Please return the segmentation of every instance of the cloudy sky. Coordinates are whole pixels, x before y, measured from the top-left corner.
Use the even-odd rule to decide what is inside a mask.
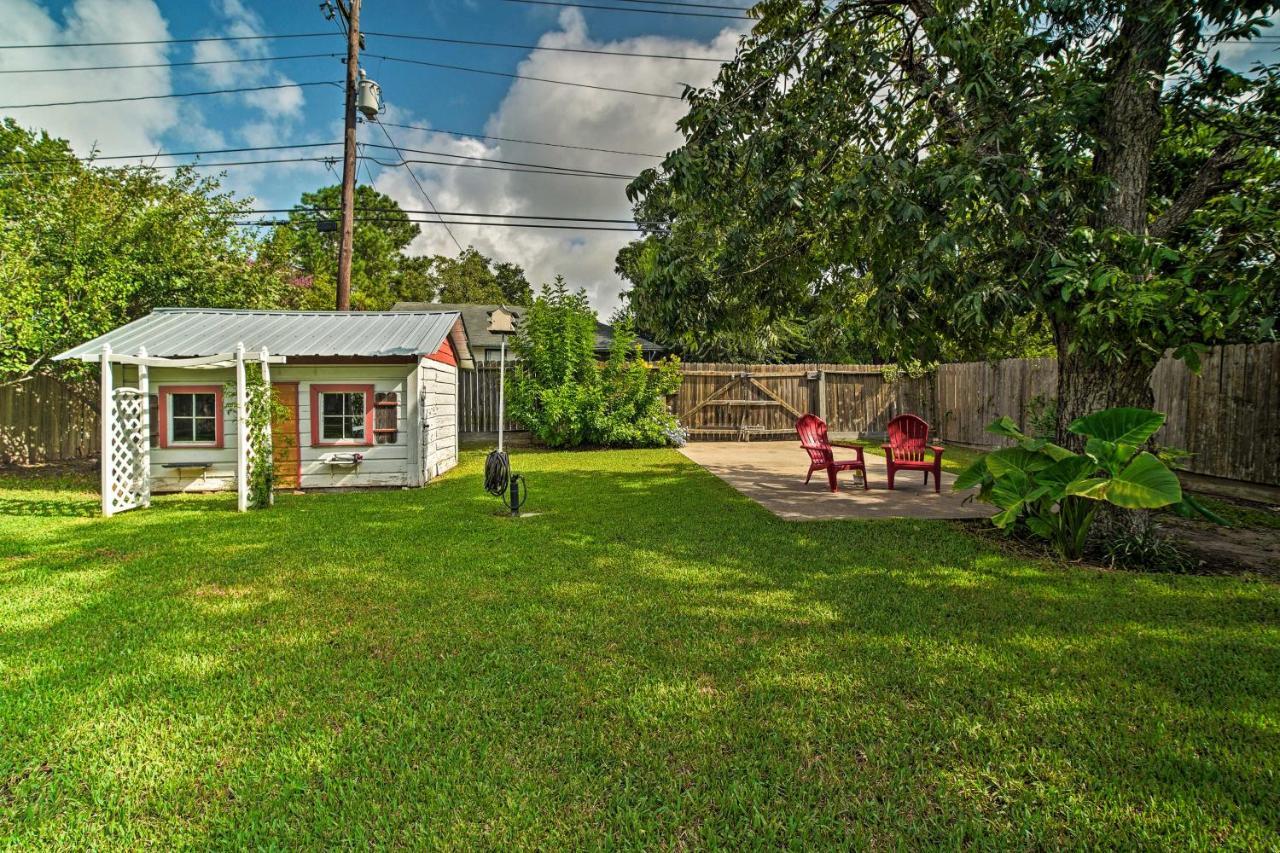
[[[493,0],[365,0],[361,27],[367,34],[363,66],[384,90],[385,122],[422,128],[384,127],[398,147],[631,175],[659,161],[654,157],[567,149],[482,138],[501,137],[661,155],[679,143],[674,123],[684,112],[682,101],[499,76],[510,74],[679,96],[683,83],[705,85],[716,75],[718,63],[445,44],[379,36],[373,32],[702,58],[729,58],[748,21],[558,7]],[[143,162],[187,162],[193,157],[156,158],[156,153],[340,141],[342,90],[330,84],[343,78],[344,37],[318,10],[318,0],[85,0],[0,0],[4,45],[322,33],[320,37],[250,41],[0,50],[0,70],[300,56],[287,60],[0,76],[3,104],[29,104],[252,86],[281,86],[256,92],[132,102],[1,110],[19,121],[69,139],[79,154],[148,155]],[[553,175],[421,164],[413,170],[438,210],[627,219],[624,179]],[[616,305],[621,283],[613,272],[613,259],[630,234],[452,225],[456,239],[498,259],[522,264],[536,284],[563,273],[572,285],[585,287],[605,315]],[[339,181],[340,167],[310,162],[227,167],[226,185],[255,199],[258,209],[289,207],[306,191]],[[358,176],[414,211],[428,207],[405,168],[368,162]],[[205,155],[205,162],[341,155],[335,148]],[[458,249],[443,226],[423,224],[414,252],[455,254]],[[391,163],[397,159],[379,127],[362,123],[358,135],[370,155]],[[410,64],[380,57],[397,57],[495,72],[487,74]],[[744,7],[746,0],[715,0]]]
[[[367,34],[364,68],[384,89],[384,128],[401,148],[631,175],[659,160],[652,156],[565,149],[482,137],[506,137],[660,156],[679,142],[674,123],[685,111],[680,100],[502,77],[511,74],[678,96],[684,83],[703,86],[714,77],[719,64],[702,60],[730,57],[748,21],[686,14],[606,11],[497,0],[365,0],[362,27]],[[344,39],[312,0],[1,0],[0,70],[154,63],[151,68],[0,75],[0,105],[29,104],[253,86],[274,86],[257,92],[103,104],[0,110],[24,123],[68,139],[80,154],[147,155],[145,161],[163,165],[193,158],[155,156],[166,152],[340,141],[342,94]],[[627,219],[631,212],[624,195],[625,180],[419,164],[414,172],[439,211]],[[585,287],[603,315],[613,310],[622,285],[613,272],[614,256],[630,235],[604,231],[569,231],[453,225],[455,239],[496,258],[521,264],[536,284],[563,273],[573,286]],[[264,209],[290,207],[304,191],[339,181],[340,165],[279,163],[227,167],[226,184]],[[428,207],[405,168],[366,162],[359,175],[412,211]],[[415,35],[552,47],[671,55],[685,59],[652,59],[451,44],[391,37]],[[306,38],[118,46],[12,49],[13,45],[83,42],[160,40],[315,33]],[[206,162],[314,157],[341,151],[335,147],[204,156]],[[454,254],[458,248],[442,226],[425,224],[412,252]],[[362,123],[358,131],[365,153],[391,163],[396,158],[379,126]],[[1272,59],[1279,44],[1272,42],[1228,50],[1233,65]],[[181,62],[289,57],[267,61],[190,65]],[[468,67],[469,72],[408,63],[396,59]],[[749,0],[703,0],[733,6],[749,6]],[[441,155],[409,154],[439,161]]]

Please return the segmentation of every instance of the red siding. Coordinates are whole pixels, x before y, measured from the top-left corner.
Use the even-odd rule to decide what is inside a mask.
[[[427,356],[428,359],[451,365],[456,367],[458,363],[457,356],[450,339],[446,337],[445,341],[441,345],[437,351]]]

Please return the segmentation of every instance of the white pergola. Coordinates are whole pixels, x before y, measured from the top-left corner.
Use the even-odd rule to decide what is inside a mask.
[[[256,353],[247,353],[243,343],[238,343],[234,352],[187,358],[148,357],[144,346],[134,355],[113,352],[109,344],[104,344],[100,353],[81,356],[85,361],[101,363],[101,494],[103,515],[109,517],[118,512],[150,505],[150,450],[149,367],[209,368],[235,367],[236,393],[236,481],[239,512],[248,510],[248,484],[251,467],[256,464],[270,464],[270,427],[266,433],[267,459],[254,460],[248,433],[246,410],[246,363],[260,362],[264,384],[270,389],[269,365],[287,362],[285,356],[271,356],[265,347]],[[137,366],[137,385],[113,387],[113,364]]]

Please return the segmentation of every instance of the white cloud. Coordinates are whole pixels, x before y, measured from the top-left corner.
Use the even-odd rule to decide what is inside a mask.
[[[663,154],[681,142],[674,123],[687,111],[685,102],[516,80],[484,129],[486,135]],[[439,210],[628,219],[631,212],[624,191],[627,181],[419,165],[414,169]],[[563,231],[454,225],[454,233],[464,246],[471,244],[489,256],[523,265],[535,285],[563,273],[572,287],[585,287],[600,313],[610,313],[624,284],[613,271],[616,253],[634,234],[602,231]],[[629,58],[537,51],[520,64],[518,74],[646,91],[680,93],[680,82],[706,86],[719,70],[715,63]],[[388,128],[399,145],[483,157],[633,174],[659,161],[653,159],[456,137],[447,134]],[[731,57],[742,30],[725,29],[710,44],[650,35],[610,42],[592,41],[580,12],[568,9],[560,15],[560,29],[543,35],[539,45],[704,57]],[[428,207],[403,169],[382,169],[375,186],[410,210]],[[442,226],[422,225],[423,234],[409,249],[415,253],[457,253]],[[384,118],[390,122],[419,125],[426,123],[392,107]],[[363,141],[386,142],[380,131],[369,126],[361,129]],[[388,101],[394,103],[394,92],[385,92]]]
[[[163,39],[169,38],[168,26],[153,0],[77,0],[66,10],[65,25],[59,25],[41,6],[29,0],[0,0],[0,20],[5,20],[5,42],[26,44]],[[24,126],[41,128],[70,141],[77,152],[85,155],[94,144],[105,153],[132,153],[158,149],[160,136],[177,125],[181,107],[174,99],[3,111]],[[169,69],[162,67],[103,72],[88,71],[5,76],[3,103],[34,103],[168,93],[172,91]],[[114,64],[162,63],[168,60],[166,45],[131,45],[121,46],[0,51],[0,68],[40,68]]]

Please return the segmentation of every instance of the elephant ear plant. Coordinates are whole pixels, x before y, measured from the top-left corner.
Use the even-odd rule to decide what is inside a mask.
[[[1041,438],[1032,438],[1022,433],[1011,419],[1005,416],[988,425],[988,431],[1014,439],[1018,445],[983,455],[959,476],[952,488],[962,490],[979,487],[978,499],[994,504],[1002,510],[991,519],[996,526],[1006,530],[1021,520],[1032,533],[1051,542],[1063,556],[1074,560],[1082,556],[1093,517],[1102,501],[1127,509],[1141,510],[1172,506],[1181,514],[1209,514],[1191,498],[1183,495],[1177,476],[1158,456],[1141,449],[1164,423],[1165,415],[1141,408],[1112,408],[1092,414],[1070,423],[1069,431],[1085,438],[1084,451],[1081,455]]]

